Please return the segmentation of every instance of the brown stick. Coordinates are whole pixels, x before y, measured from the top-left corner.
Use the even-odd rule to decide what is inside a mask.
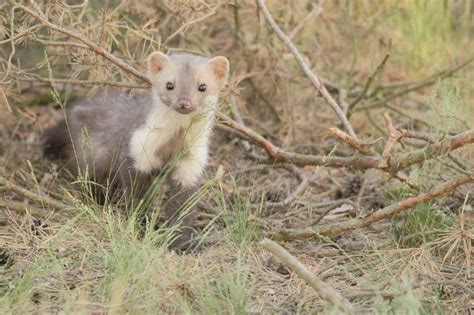
[[[348,112],[351,112],[356,105],[366,96],[369,88],[375,78],[381,70],[382,70],[390,55],[388,52],[383,59],[381,63],[378,64],[374,71],[369,74],[367,81],[361,93],[349,104],[348,108]]]
[[[307,269],[305,265],[300,262],[297,258],[292,255],[284,248],[275,242],[265,238],[259,244],[264,247],[277,257],[311,286],[324,300],[328,301],[335,306],[346,313],[350,312],[354,308],[349,301],[342,296],[338,292],[323,281],[313,273]]]
[[[385,145],[382,155],[383,159],[379,165],[379,167],[380,167],[384,168],[388,166],[388,162],[389,160],[392,156],[392,150],[394,146],[402,137],[403,136],[401,132],[397,130],[394,126],[390,116],[386,112],[383,117],[384,117],[385,124],[389,133],[389,137]]]
[[[285,199],[279,202],[269,202],[266,204],[268,208],[276,209],[281,208],[287,207],[289,206],[304,192],[310,181],[308,177],[299,169],[292,165],[288,166],[287,165],[288,170],[293,172],[296,173],[300,181],[300,184],[295,188],[293,192],[288,195]]]
[[[272,164],[275,163],[284,163],[293,164],[299,166],[305,166],[309,165],[316,166],[323,166],[339,168],[344,167],[361,170],[374,168],[393,173],[412,165],[448,153],[466,145],[474,143],[474,129],[468,130],[453,136],[448,136],[443,140],[436,143],[429,144],[425,148],[405,153],[391,157],[385,166],[379,166],[380,163],[384,161],[384,157],[370,156],[359,156],[347,157],[327,156],[309,155],[290,152],[286,151],[275,145],[256,132],[244,126],[237,123],[223,114],[218,114],[221,124],[231,128],[255,143],[259,145],[266,151],[270,158],[267,162]]]
[[[5,189],[15,193],[16,194],[29,200],[30,200],[36,204],[51,208],[58,210],[64,210],[71,209],[71,207],[59,201],[53,199],[48,196],[44,195],[42,196],[27,190],[13,183],[4,177],[0,175],[0,187],[4,187]]]
[[[346,143],[356,150],[365,155],[367,155],[371,156],[376,154],[376,153],[358,140],[352,137],[348,134],[341,130],[335,127],[333,127],[328,130],[333,134],[333,135],[342,141]]]
[[[50,216],[53,212],[44,209],[29,205],[25,204],[22,202],[7,200],[0,200],[0,208],[2,208],[14,211],[20,214],[24,214],[28,212],[32,215],[36,217],[46,218],[46,217]]]
[[[144,85],[123,83],[119,82],[107,81],[80,80],[78,80],[61,78],[57,78],[51,79],[39,76],[39,75],[28,73],[18,73],[18,75],[33,76],[32,78],[26,78],[28,77],[20,78],[16,77],[15,79],[16,81],[31,82],[54,83],[74,84],[88,86],[112,86],[120,88],[141,89],[149,89],[149,86]]]
[[[291,39],[286,36],[273,19],[268,9],[265,4],[264,0],[258,0],[259,7],[261,8],[265,18],[280,39],[288,48],[307,77],[313,85],[320,93],[327,103],[334,111],[346,130],[353,138],[358,139],[349,121],[341,108],[325,87],[321,80],[310,68],[302,56],[292,42]]]
[[[367,217],[360,219],[354,219],[338,223],[329,224],[316,227],[312,227],[300,230],[290,229],[277,232],[274,236],[279,239],[302,239],[315,237],[320,235],[331,236],[337,235],[349,230],[365,227],[405,210],[412,208],[419,204],[452,192],[458,187],[467,183],[474,182],[474,173],[469,175],[465,175],[438,185],[428,192],[397,202],[375,212]]]

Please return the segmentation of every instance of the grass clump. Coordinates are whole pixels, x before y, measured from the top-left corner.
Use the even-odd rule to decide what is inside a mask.
[[[200,301],[199,311],[203,314],[247,314],[247,310],[251,296],[250,283],[250,276],[247,264],[238,261],[235,266],[236,270],[221,270],[218,277],[210,281],[206,281],[204,285],[200,289]]]
[[[453,216],[449,214],[449,210],[435,203],[419,204],[411,211],[404,213],[398,218],[392,219],[392,228],[396,238],[403,246],[418,246],[435,239],[437,234],[454,224],[454,220]]]
[[[247,246],[256,241],[260,238],[260,232],[256,224],[252,221],[252,217],[258,214],[261,209],[256,209],[255,214],[251,211],[253,207],[250,199],[238,190],[236,182],[233,180],[234,193],[230,196],[226,196],[222,190],[217,191],[214,195],[215,202],[217,203],[218,207],[221,211],[221,217],[231,242],[239,247]]]

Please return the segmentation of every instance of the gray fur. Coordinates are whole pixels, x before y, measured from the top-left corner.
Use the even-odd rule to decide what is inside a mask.
[[[50,130],[45,133],[44,141],[45,151],[51,153],[52,157],[68,159],[68,168],[74,173],[87,171],[94,181],[100,184],[106,184],[107,178],[119,175],[120,182],[127,185],[131,183],[127,173],[133,165],[128,154],[128,144],[133,131],[144,123],[152,108],[151,93],[136,94],[131,96],[119,93],[113,90],[105,89],[96,95],[85,99],[73,105],[66,113],[66,117]],[[55,146],[58,150],[57,152],[51,152]],[[65,143],[58,147],[60,141]]]

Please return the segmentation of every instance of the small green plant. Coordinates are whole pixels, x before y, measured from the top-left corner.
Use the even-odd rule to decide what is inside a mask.
[[[219,277],[205,283],[204,288],[200,292],[200,304],[199,309],[202,314],[247,314],[247,308],[251,294],[249,279],[249,273],[247,265],[237,262],[234,270],[222,270]]]
[[[392,228],[397,240],[403,245],[408,246],[418,246],[434,239],[437,233],[441,232],[454,223],[454,218],[448,214],[447,209],[435,203],[419,204],[411,211],[405,213],[400,217],[392,220]]]
[[[227,230],[230,240],[240,247],[248,244],[253,241],[257,240],[259,236],[259,231],[256,225],[251,222],[252,216],[252,204],[249,199],[236,189],[237,185],[233,180],[234,193],[227,198],[222,190],[217,191],[214,195],[215,200],[219,208],[222,212],[222,219]],[[257,213],[260,211],[257,208]]]
[[[432,90],[430,104],[431,109],[429,113],[431,119],[433,132],[438,133],[441,137],[450,132],[454,132],[465,129],[467,124],[462,118],[465,111],[463,104],[460,90],[457,85],[446,81],[439,81],[438,79]]]

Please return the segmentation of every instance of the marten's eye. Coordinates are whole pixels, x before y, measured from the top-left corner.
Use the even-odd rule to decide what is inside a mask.
[[[199,91],[201,92],[205,92],[207,88],[206,84],[200,84],[198,88]]]
[[[166,86],[167,90],[173,90],[174,88],[174,84],[170,82],[167,82]]]

